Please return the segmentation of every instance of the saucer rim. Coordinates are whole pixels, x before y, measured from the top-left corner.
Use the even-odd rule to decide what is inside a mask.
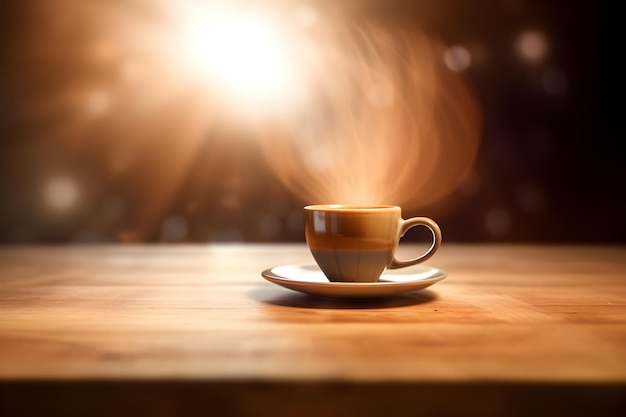
[[[300,267],[305,266],[313,266],[321,272],[318,266],[312,263],[297,263],[293,264],[277,265],[262,271],[261,275],[268,281],[273,282],[272,280],[293,284],[305,284],[309,286],[322,287],[364,288],[399,286],[404,286],[414,284],[425,284],[429,283],[431,285],[440,281],[446,278],[448,274],[445,270],[424,265],[417,265],[434,272],[434,275],[424,278],[401,281],[394,281],[390,280],[386,281],[368,282],[336,282],[330,281],[324,282],[306,281],[285,277],[272,272],[274,268],[286,266]]]

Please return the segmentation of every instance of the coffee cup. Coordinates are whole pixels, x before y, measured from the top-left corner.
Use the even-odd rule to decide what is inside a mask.
[[[304,207],[305,238],[308,246],[316,262],[329,280],[335,282],[377,282],[385,269],[397,269],[417,264],[432,257],[441,244],[442,237],[440,229],[432,219],[425,217],[415,217],[402,220],[400,207],[389,205],[376,205],[368,206],[331,204],[329,205],[311,205]],[[395,255],[401,237],[413,226],[425,226],[432,232],[432,244],[428,250],[416,258],[408,260],[398,260]]]

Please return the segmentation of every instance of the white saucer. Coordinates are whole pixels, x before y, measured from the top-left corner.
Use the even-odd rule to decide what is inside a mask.
[[[445,271],[420,265],[394,270],[388,270],[383,273],[378,282],[370,283],[338,282],[330,282],[316,264],[297,264],[279,266],[263,271],[262,275],[266,280],[292,290],[315,296],[342,298],[374,298],[394,296],[426,288],[444,279],[448,275]]]

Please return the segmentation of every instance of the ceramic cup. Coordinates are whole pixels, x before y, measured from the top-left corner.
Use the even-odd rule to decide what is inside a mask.
[[[440,246],[442,238],[440,228],[432,219],[424,217],[416,217],[405,220],[401,218],[401,209],[397,206],[378,205],[374,206],[334,205],[312,205],[304,207],[305,229],[306,242],[317,263],[328,279],[335,282],[377,282],[380,276],[386,268],[395,269],[413,265],[424,261],[432,256]],[[400,238],[413,226],[426,226],[432,233],[433,239],[430,248],[424,253],[413,259],[404,261],[396,259],[395,254]]]

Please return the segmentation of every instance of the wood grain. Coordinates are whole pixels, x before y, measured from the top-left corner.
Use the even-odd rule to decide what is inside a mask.
[[[94,390],[108,392],[115,383],[127,384],[131,393],[139,380],[149,384],[180,382],[229,387],[246,399],[246,383],[285,390],[285,385],[330,398],[335,394],[331,384],[343,384],[357,396],[359,387],[412,387],[454,387],[477,391],[476,411],[513,414],[516,395],[541,386],[559,387],[566,398],[574,393],[562,387],[589,387],[590,400],[567,410],[582,410],[601,394],[609,414],[623,412],[626,382],[626,247],[615,246],[445,245],[427,264],[449,271],[448,278],[427,290],[385,300],[345,302],[313,298],[267,283],[260,275],[261,270],[281,264],[313,261],[305,245],[267,245],[16,247],[0,248],[0,410],[20,411],[15,400],[23,392],[36,393],[87,381],[111,384]],[[510,387],[504,398],[488,398],[486,385]],[[402,246],[399,255],[409,257],[417,248]],[[258,407],[275,407],[268,392],[267,404]]]

